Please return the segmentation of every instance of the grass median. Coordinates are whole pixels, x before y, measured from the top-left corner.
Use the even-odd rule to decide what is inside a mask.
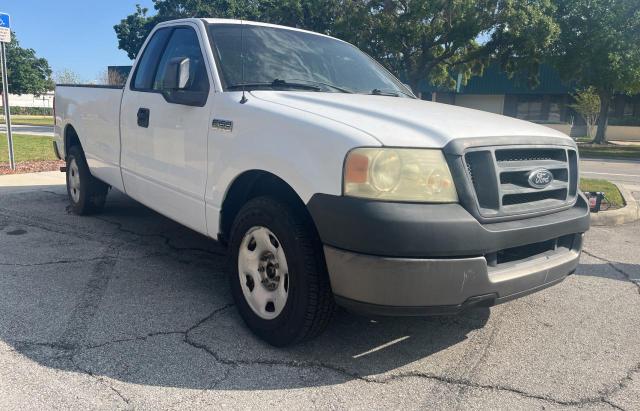
[[[640,145],[629,145],[607,144],[602,145],[583,143],[579,143],[578,147],[581,158],[621,159],[635,159],[640,160]]]
[[[609,203],[612,208],[619,208],[625,205],[622,195],[616,186],[612,183],[608,181],[600,179],[586,179],[584,178],[580,180],[580,188],[582,191],[595,192],[604,192],[605,196]]]
[[[32,161],[49,161],[57,159],[52,146],[53,137],[48,137],[28,135],[13,134],[15,162]],[[0,132],[0,163],[8,163],[8,144],[6,134]]]

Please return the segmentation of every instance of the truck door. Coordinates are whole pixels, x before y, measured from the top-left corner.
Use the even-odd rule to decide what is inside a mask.
[[[124,186],[128,195],[163,214],[201,233],[206,233],[205,206],[205,192],[207,172],[207,138],[209,129],[212,98],[208,98],[211,81],[202,49],[205,43],[194,26],[186,24],[178,26],[158,29],[148,43],[139,59],[123,97],[121,108],[121,133],[122,143],[121,164]]]

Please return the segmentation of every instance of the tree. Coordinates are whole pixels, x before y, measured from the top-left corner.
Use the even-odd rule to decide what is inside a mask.
[[[551,17],[553,7],[550,0],[485,0],[481,1],[463,0],[274,0],[154,0],[155,15],[149,17],[147,9],[138,6],[133,14],[128,16],[114,27],[119,40],[119,47],[127,52],[130,58],[135,58],[146,36],[157,22],[183,17],[229,17],[256,20],[308,29],[332,35],[354,43],[404,79],[415,89],[424,81],[434,85],[453,88],[459,73],[465,82],[474,74],[480,74],[486,65],[495,58],[509,74],[523,69],[535,80],[541,58],[558,33],[557,26]]]
[[[65,68],[56,72],[54,77],[57,84],[78,84],[82,83],[81,76],[80,78],[79,74],[68,68]]]
[[[354,0],[346,1],[336,32],[344,33],[346,37],[404,79],[416,90],[421,82],[453,89],[459,74],[465,84],[472,75],[481,74],[490,61],[497,61],[503,70],[510,74],[522,70],[527,72],[532,83],[536,82],[539,64],[547,47],[551,44],[557,35],[557,26],[550,17],[553,7],[549,0],[500,0],[496,1],[448,0],[431,1],[427,0]]]
[[[561,34],[551,50],[550,60],[566,80],[571,80],[583,87],[593,87],[599,96],[601,104],[595,143],[606,144],[606,130],[611,101],[615,93],[640,93],[640,15],[640,2],[636,0],[557,0],[556,19],[561,29]]]
[[[147,17],[148,9],[136,4],[136,11],[122,20],[119,24],[114,26],[118,40],[118,47],[127,52],[128,57],[133,60],[136,56],[149,32],[160,21],[159,17]]]
[[[10,93],[19,95],[24,94],[31,94],[40,95],[52,90],[55,85],[50,77],[52,72],[46,59],[37,57],[33,49],[21,47],[14,32],[12,36],[11,42],[7,44],[6,50],[7,58],[7,73]]]
[[[329,32],[332,25],[336,18],[338,0],[212,0],[208,1],[192,0],[153,0],[156,13],[152,16],[148,16],[149,10],[138,5],[134,13],[121,20],[119,24],[114,26],[119,42],[119,48],[127,52],[129,58],[134,59],[152,28],[160,22],[178,18],[195,17],[209,17],[247,19],[263,21],[322,32]]]
[[[601,105],[600,98],[594,87],[587,87],[573,95],[575,103],[570,106],[579,113],[585,122],[587,127],[587,137],[593,140],[593,129],[599,119]]]

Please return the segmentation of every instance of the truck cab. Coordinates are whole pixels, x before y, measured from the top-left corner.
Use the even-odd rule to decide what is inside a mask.
[[[501,303],[559,283],[578,266],[583,234],[589,227],[589,209],[578,188],[578,151],[572,139],[550,128],[498,115],[421,100],[376,61],[344,41],[308,31],[247,21],[216,19],[183,19],[158,24],[145,41],[124,87],[68,86],[56,87],[56,150],[66,162],[67,184],[72,210],[80,215],[100,212],[110,189],[116,189],[164,215],[227,246],[231,265],[229,276],[231,291],[243,320],[258,336],[279,347],[315,337],[328,325],[337,305],[371,315],[423,315],[456,313],[473,306]]]

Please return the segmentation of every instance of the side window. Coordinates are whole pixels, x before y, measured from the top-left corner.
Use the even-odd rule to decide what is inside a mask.
[[[169,63],[178,59],[188,58],[190,60],[189,73],[189,83],[184,91],[199,92],[209,92],[209,85],[206,67],[196,32],[190,28],[178,28],[173,31],[158,65],[153,86],[153,90],[164,91],[163,84],[163,79]]]
[[[153,79],[157,65],[171,30],[169,29],[161,29],[156,31],[144,50],[136,69],[135,75],[132,86],[133,89],[146,90],[151,89]]]

